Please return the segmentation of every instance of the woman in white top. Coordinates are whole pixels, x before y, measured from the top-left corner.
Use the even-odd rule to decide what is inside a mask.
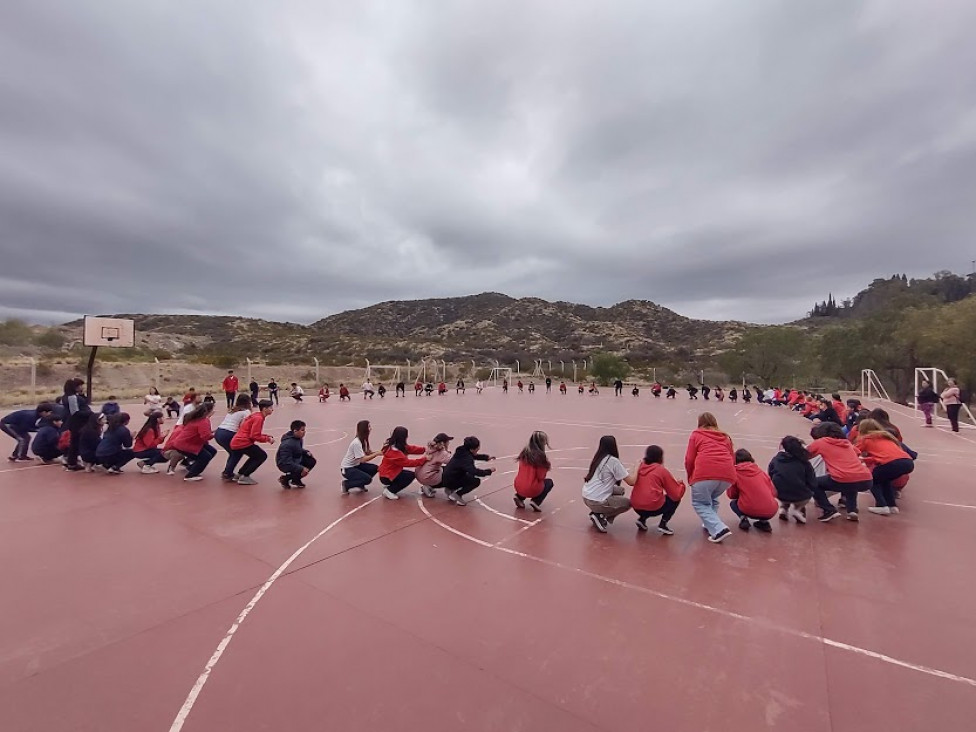
[[[369,420],[362,420],[357,423],[356,432],[357,436],[350,444],[340,464],[340,472],[343,478],[341,487],[343,495],[347,495],[351,489],[359,489],[365,492],[378,470],[378,466],[371,464],[371,461],[382,454],[381,450],[371,451],[369,441],[371,426]]]
[[[251,412],[252,402],[249,395],[241,393],[237,395],[234,407],[226,416],[214,433],[214,439],[229,455],[221,475],[222,479],[226,481],[233,481],[235,477],[235,469],[243,455],[243,451],[233,451],[230,446],[231,441],[243,422]]]
[[[621,480],[632,486],[636,480],[636,474],[632,476],[619,459],[619,453],[615,436],[606,435],[600,438],[599,445],[584,479],[582,494],[584,503],[590,510],[589,517],[594,527],[602,533],[607,533],[608,524],[612,524],[616,516],[630,510],[630,502],[626,495]]]
[[[158,390],[154,387],[151,387],[148,394],[144,398],[144,404],[149,406],[149,409],[155,411],[162,411],[162,398],[159,394]]]
[[[960,389],[955,379],[949,379],[947,388],[941,393],[941,399],[946,411],[953,432],[959,432],[959,414],[961,407]]]

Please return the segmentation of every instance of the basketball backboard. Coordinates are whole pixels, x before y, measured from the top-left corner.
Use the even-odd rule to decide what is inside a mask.
[[[130,319],[84,316],[84,337],[83,341],[85,346],[92,346],[121,348],[134,346],[134,321]]]

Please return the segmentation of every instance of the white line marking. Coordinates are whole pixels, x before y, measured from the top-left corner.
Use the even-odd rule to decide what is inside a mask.
[[[185,701],[170,727],[170,732],[180,732],[198,697],[208,680],[211,673],[239,628],[251,611],[286,569],[313,543],[345,519],[382,497],[377,496],[347,512],[327,526],[292,554],[268,579],[255,594],[236,619],[220,642],[190,691]]]
[[[803,639],[816,641],[824,645],[883,661],[890,664],[936,677],[976,687],[976,680],[937,669],[905,661],[873,651],[798,630],[781,626],[763,619],[748,616],[725,609],[668,594],[571,566],[480,540],[442,522],[428,511],[421,500],[419,504],[422,511],[429,519],[446,530],[466,540],[484,547],[527,559],[555,568],[565,570],[620,587],[733,619],[757,624],[772,630]]]
[[[530,525],[534,525],[535,522],[509,515],[501,512],[491,507],[485,503],[479,498],[475,497],[475,502],[490,512],[501,517],[512,521]]]
[[[948,503],[933,501],[923,501],[925,503],[950,507],[954,507],[970,509],[976,509],[976,505],[956,504],[952,503]]]

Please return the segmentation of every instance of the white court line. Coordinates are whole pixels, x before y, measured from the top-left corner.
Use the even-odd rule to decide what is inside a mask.
[[[255,594],[236,619],[220,642],[190,691],[183,705],[177,714],[170,728],[170,732],[179,732],[182,728],[204,686],[207,682],[211,673],[239,628],[251,611],[281,575],[310,545],[345,519],[382,497],[378,495],[344,514],[327,526],[292,554],[268,579]]]
[[[732,619],[753,623],[784,634],[817,642],[821,644],[879,660],[892,665],[916,671],[932,676],[976,687],[976,680],[937,669],[905,661],[873,651],[802,631],[781,626],[763,619],[748,616],[725,609],[664,593],[586,570],[490,543],[472,536],[444,523],[430,513],[421,499],[418,503],[424,514],[437,525],[461,538],[481,546],[537,562],[544,565],[568,571],[603,582],[683,605],[692,607]]]
[[[576,499],[571,499],[568,503],[558,507],[547,513],[545,515],[523,527],[514,533],[495,542],[493,546],[497,547],[506,542],[519,536],[526,531],[541,522],[546,518],[550,518],[557,513],[563,508],[574,503]]]
[[[976,505],[957,504],[951,503],[947,503],[935,501],[922,501],[928,504],[962,508],[971,509],[976,509]]]
[[[38,460],[36,464],[18,468],[9,468],[0,470],[0,473],[20,472],[21,471],[45,467],[55,467],[53,466],[63,467],[60,462],[53,463],[46,465]]]

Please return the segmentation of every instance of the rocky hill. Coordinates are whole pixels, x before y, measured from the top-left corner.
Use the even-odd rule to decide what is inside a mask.
[[[136,320],[137,345],[145,351],[163,351],[175,357],[209,360],[219,355],[230,359],[244,355],[286,361],[300,356],[304,362],[314,355],[329,364],[367,357],[375,362],[416,360],[428,355],[447,360],[492,359],[509,362],[517,358],[530,363],[533,358],[576,359],[600,350],[620,354],[635,362],[685,361],[710,358],[730,347],[747,329],[759,327],[737,322],[693,320],[649,301],[631,300],[607,308],[529,298],[517,299],[498,293],[485,293],[465,297],[388,302],[333,315],[308,325],[223,316],[179,315],[116,315]],[[62,327],[69,341],[82,323],[77,320]]]

